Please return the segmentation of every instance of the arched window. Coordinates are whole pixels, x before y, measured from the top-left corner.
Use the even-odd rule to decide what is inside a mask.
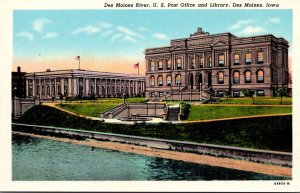
[[[153,76],[151,77],[150,78],[150,86],[155,86],[155,81]]]
[[[210,55],[208,58],[208,67],[211,68],[212,66],[212,57]]]
[[[225,61],[224,58],[225,58],[224,55],[225,54],[220,54],[218,57],[218,65],[219,67],[223,67],[225,62],[223,61]]]
[[[238,54],[234,54],[234,65],[239,65],[240,63],[240,55]]]
[[[154,71],[155,69],[155,64],[154,60],[151,60],[150,65],[150,71]]]
[[[245,74],[245,83],[251,83],[251,72],[250,71],[246,71]]]
[[[252,59],[252,54],[250,53],[246,53],[245,58],[246,65],[247,64],[251,64],[252,62],[251,57]]]
[[[158,76],[158,81],[157,79],[158,85],[159,86],[163,86],[163,77],[162,76]]]
[[[177,74],[175,78],[176,82],[176,85],[181,85],[181,75],[179,74],[178,75]]]
[[[172,82],[172,78],[169,74],[167,77],[167,81],[166,79],[167,83],[166,81],[167,86],[171,86]]]
[[[257,54],[257,60],[258,64],[263,64],[264,62],[264,52],[263,51],[259,51]]]
[[[158,70],[163,70],[163,60],[159,60],[158,65]]]
[[[235,71],[233,75],[233,83],[235,84],[239,84],[240,82],[240,73],[237,71]]]
[[[182,59],[181,58],[177,58],[176,61],[176,68],[178,69],[182,69]]]
[[[172,67],[171,63],[171,59],[167,59],[167,68],[169,71]]]
[[[224,73],[222,72],[218,72],[218,84],[224,84]]]
[[[264,81],[264,71],[262,70],[258,70],[257,73],[257,83],[263,83]]]

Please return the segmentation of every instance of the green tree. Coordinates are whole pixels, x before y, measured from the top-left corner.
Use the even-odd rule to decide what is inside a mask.
[[[283,97],[288,95],[288,92],[286,87],[282,87],[277,90],[277,95],[281,97],[281,101],[280,104],[282,104]]]
[[[254,104],[254,92],[255,94],[254,90],[242,90],[243,94],[248,97],[251,97],[252,99],[252,104]]]

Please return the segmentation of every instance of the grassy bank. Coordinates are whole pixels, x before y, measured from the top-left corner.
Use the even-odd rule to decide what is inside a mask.
[[[248,116],[257,115],[270,114],[291,113],[292,111],[292,107],[290,106],[198,106],[192,105],[190,109],[190,114],[189,112],[188,120],[206,120],[211,119],[226,118],[233,117]]]
[[[251,97],[242,97],[238,98],[223,98],[217,102],[219,103],[217,104],[253,104],[253,101]],[[281,98],[279,97],[254,97],[254,104],[265,105],[281,105]],[[283,105],[291,105],[292,103],[292,97],[283,97],[282,102]]]
[[[178,124],[174,125],[170,124],[144,125],[146,124],[130,125],[126,125],[106,124],[72,115],[47,106],[36,106],[25,113],[17,122],[32,124],[55,126],[70,128],[81,129],[96,131],[115,133],[133,135],[177,140],[224,145],[262,149],[284,151],[290,152],[292,149],[292,116],[288,116],[270,117],[250,119],[219,121],[203,123]]]

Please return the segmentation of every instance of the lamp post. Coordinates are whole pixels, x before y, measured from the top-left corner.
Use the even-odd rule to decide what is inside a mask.
[[[202,83],[200,81],[199,85],[199,89],[200,93],[199,92],[200,96],[200,101],[202,101]]]
[[[13,90],[13,96],[12,100],[13,104],[12,103],[13,109],[12,115],[14,119],[15,115],[15,99],[17,88],[18,87],[14,87]]]
[[[124,102],[123,102],[125,105],[125,98],[126,94],[124,92],[123,94],[123,98]]]

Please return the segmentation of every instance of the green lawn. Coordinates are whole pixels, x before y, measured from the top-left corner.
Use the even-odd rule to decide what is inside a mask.
[[[242,116],[259,115],[268,114],[287,113],[291,113],[292,111],[292,107],[290,106],[196,106],[192,105],[190,109],[190,114],[189,112],[188,120],[201,120],[216,119],[221,118],[238,117]]]
[[[105,111],[111,108],[121,104],[124,102],[124,99],[118,98],[102,98],[94,101],[92,100],[83,100],[71,101],[73,102],[67,101],[63,102],[63,104],[62,108],[73,112],[82,115],[90,116],[95,117],[99,117],[100,113]],[[136,97],[132,98],[127,98],[126,101],[130,103],[143,102],[145,101],[145,99],[141,97]],[[61,107],[61,105],[57,103],[57,106]]]
[[[239,98],[223,98],[220,100],[219,100],[218,104],[253,104],[252,98],[248,97],[243,97]],[[281,104],[281,98],[279,97],[254,97],[254,104],[279,105]],[[282,104],[287,105],[291,105],[292,103],[292,98],[290,97],[283,97],[282,102]]]

